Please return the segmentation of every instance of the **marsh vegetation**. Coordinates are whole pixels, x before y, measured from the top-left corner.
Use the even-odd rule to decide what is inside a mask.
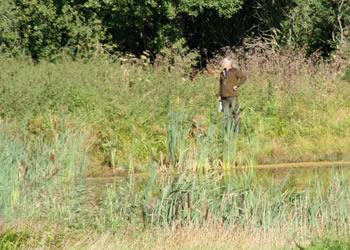
[[[0,56],[2,68],[0,75],[0,166],[0,208],[1,214],[0,243],[3,248],[19,247],[26,248],[46,247],[59,248],[117,248],[163,247],[165,243],[170,247],[189,247],[206,248],[219,247],[257,248],[312,246],[335,246],[348,247],[350,195],[348,174],[338,169],[325,177],[316,173],[310,174],[311,178],[300,186],[286,173],[277,181],[263,179],[254,168],[257,164],[308,161],[342,161],[350,159],[350,101],[350,89],[344,76],[345,68],[335,63],[313,63],[311,59],[301,59],[300,55],[285,51],[285,54],[271,54],[268,59],[255,55],[239,62],[250,78],[240,91],[242,112],[242,125],[239,133],[235,133],[232,128],[223,129],[222,114],[217,112],[217,79],[212,74],[198,74],[193,81],[189,79],[187,66],[173,67],[166,63],[155,66],[142,62],[132,64],[102,56],[95,59],[72,60],[68,57],[56,63],[43,62],[34,65],[29,58],[17,59]],[[87,176],[114,176],[121,172],[128,172],[128,178],[101,186],[96,190],[88,181]],[[229,171],[241,166],[252,166],[251,170],[233,174]],[[137,172],[147,173],[147,178],[138,178]]]
[[[324,1],[282,0],[200,0],[140,0],[130,1],[98,0],[61,1],[51,0],[17,0],[0,2],[0,249],[63,248],[67,249],[182,248],[268,249],[275,248],[350,248],[349,235],[350,190],[349,171],[345,162],[350,160],[350,61],[350,2],[343,0]],[[223,121],[223,114],[217,112],[218,62],[229,54],[249,78],[239,91],[242,121],[239,133]],[[294,168],[281,171],[256,169],[259,164],[322,162],[329,162],[328,170]]]

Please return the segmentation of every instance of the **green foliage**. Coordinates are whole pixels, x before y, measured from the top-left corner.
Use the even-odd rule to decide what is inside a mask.
[[[248,38],[261,38],[276,47],[286,44],[306,48],[309,54],[319,50],[326,54],[335,49],[342,49],[346,43],[350,25],[350,5],[347,1],[339,0],[333,1],[321,0],[304,1],[298,0],[288,1],[226,0],[222,1],[214,0],[171,0],[163,1],[137,0],[133,1],[99,0],[68,1],[64,0],[56,1],[41,1],[20,0],[16,1],[1,1],[0,6],[0,41],[1,51],[14,55],[20,56],[23,52],[36,60],[43,58],[55,60],[63,51],[74,57],[78,54],[82,56],[90,56],[94,53],[119,52],[131,53],[140,56],[144,51],[149,51],[153,60],[162,50],[172,48],[175,43],[180,43],[185,47],[198,50],[204,67],[205,60],[212,57],[212,53],[216,52],[224,47],[247,45],[244,41]]]
[[[242,4],[242,0],[230,1],[203,0],[199,1],[181,1],[177,0],[159,1],[139,0],[137,1],[91,1],[85,4],[97,11],[100,15],[103,22],[103,25],[107,27],[107,32],[113,43],[117,44],[119,50],[131,52],[140,55],[143,51],[148,50],[154,53],[158,53],[165,48],[171,48],[173,43],[185,38],[187,43],[189,40],[185,33],[188,25],[191,29],[196,30],[198,26],[195,22],[187,23],[189,18],[203,16],[207,10],[216,13],[224,19],[229,17],[236,13],[240,8]],[[110,40],[105,42],[109,44]],[[190,48],[199,48],[197,46]]]
[[[160,178],[152,178],[156,175],[152,172],[150,177],[140,185],[140,180],[133,177],[119,185],[110,185],[106,187],[106,194],[101,204],[104,226],[113,230],[118,230],[116,226],[126,224],[132,225],[137,229],[178,226],[190,224],[205,226],[207,224],[234,226],[238,228],[249,228],[252,232],[260,230],[266,231],[273,230],[295,232],[300,232],[300,228],[309,234],[315,229],[324,232],[331,232],[338,229],[343,233],[349,218],[349,212],[347,208],[349,204],[349,187],[344,178],[338,175],[334,175],[331,181],[332,185],[326,188],[321,181],[317,181],[317,176],[315,183],[308,185],[301,192],[284,188],[288,178],[280,185],[271,183],[264,187],[256,182],[256,172],[248,173],[244,172],[236,176],[227,173],[222,176],[215,172],[203,174],[192,174],[184,173],[176,177],[165,175]],[[337,223],[333,218],[337,218],[342,223]],[[113,221],[119,221],[115,227]],[[323,224],[318,223],[322,217]]]
[[[20,207],[19,219],[21,224],[19,229],[8,229],[0,232],[0,246],[5,249],[22,248],[37,248],[41,247],[62,248],[70,244],[77,248],[77,241],[84,246],[91,244],[83,235],[90,234],[102,235],[109,234],[118,241],[125,237],[125,231],[131,232],[134,240],[144,240],[144,232],[148,232],[154,237],[173,237],[175,233],[188,227],[206,230],[212,228],[226,232],[246,232],[252,235],[263,235],[273,231],[287,248],[294,244],[301,249],[348,249],[349,199],[349,182],[342,173],[332,175],[329,186],[316,176],[312,177],[315,181],[297,189],[294,183],[291,189],[284,185],[289,182],[288,177],[281,183],[273,183],[270,178],[267,184],[260,184],[259,173],[254,171],[223,172],[214,171],[210,173],[185,173],[178,175],[162,175],[151,169],[148,177],[131,174],[124,180],[90,189],[83,179],[79,182],[56,185],[54,189],[33,197],[30,203]],[[300,244],[294,242],[303,242],[313,239],[307,247],[302,247],[305,243]],[[226,231],[233,227],[235,231]]]
[[[221,1],[211,0],[199,0],[201,1],[195,0],[184,1],[178,0],[170,0],[168,6],[169,8],[168,12],[170,13],[169,17],[174,18],[180,14],[187,14],[191,16],[197,16],[202,13],[203,13],[205,9],[212,9],[217,11],[219,15],[226,17],[230,17],[237,12],[240,8],[244,0],[225,0]]]
[[[163,66],[168,66],[170,71],[179,72],[189,75],[192,73],[193,69],[194,62],[199,58],[199,53],[195,50],[190,50],[186,43],[186,39],[180,39],[169,47],[163,48],[158,56],[156,63]]]
[[[349,29],[350,25],[350,4],[346,1],[339,0],[335,1],[319,0],[304,1],[300,0],[295,1],[296,6],[291,11],[287,19],[283,22],[283,26],[281,35],[281,39],[290,44],[306,48],[309,55],[316,51],[320,51],[326,55],[333,48],[341,47],[345,42],[344,32]]]
[[[335,235],[334,238],[329,237],[321,238],[317,238],[313,239],[311,243],[306,247],[298,246],[299,249],[319,249],[336,250],[349,249],[350,247],[350,243],[349,239],[344,238],[340,238],[340,237]]]
[[[224,162],[226,167],[236,164],[265,163],[291,161],[348,159],[349,144],[347,143],[349,120],[349,89],[346,81],[340,81],[340,76],[332,80],[324,80],[325,69],[317,70],[317,74],[312,76],[306,75],[300,71],[292,82],[299,85],[286,87],[287,82],[275,74],[253,74],[240,91],[240,104],[243,109],[241,131],[237,138],[235,134],[229,133],[223,138],[222,114],[217,112],[217,79],[206,75],[198,75],[193,82],[185,75],[186,71],[165,63],[154,66],[121,64],[104,59],[88,60],[63,60],[55,64],[42,62],[35,66],[25,61],[19,61],[2,57],[0,61],[3,66],[0,83],[0,112],[2,119],[22,119],[27,116],[29,120],[28,132],[53,138],[49,116],[57,117],[56,123],[60,124],[60,117],[65,116],[71,123],[73,128],[83,126],[91,130],[90,146],[91,155],[98,164],[106,163],[113,168],[128,168],[132,160],[134,167],[143,169],[148,160],[160,158],[167,167],[171,158],[174,166],[186,166],[193,169],[200,168],[212,168]],[[175,63],[181,63],[181,56],[175,57]],[[186,165],[190,159],[195,159],[193,165]]]
[[[5,1],[0,4],[0,13],[4,13],[0,16],[0,43],[3,50],[13,55],[17,55],[24,51],[29,54],[35,59],[42,58],[54,59],[62,50],[73,56],[79,53],[85,55],[100,49],[101,42],[106,44],[105,48],[140,54],[146,50],[157,52],[164,48],[171,47],[172,43],[182,38],[181,31],[182,21],[177,19],[185,15],[190,16],[197,16],[209,8],[226,17],[232,16],[240,7],[242,1],[191,1],[151,1],[145,0],[131,1],[92,1],[86,0],[77,2],[61,1],[36,1],[21,0],[19,1]]]
[[[348,65],[345,70],[345,71],[344,75],[342,79],[346,81],[350,82],[350,65]]]
[[[279,185],[269,179],[266,186],[258,182],[258,174],[253,168],[249,173],[237,171],[233,166],[257,162],[261,163],[285,161],[349,159],[349,94],[348,82],[338,80],[340,76],[329,77],[328,65],[320,65],[313,75],[298,69],[291,79],[286,79],[281,66],[272,67],[277,73],[254,72],[240,90],[240,103],[243,109],[241,132],[223,131],[222,114],[217,112],[217,96],[218,80],[208,75],[198,75],[193,82],[184,76],[186,70],[176,70],[166,63],[153,66],[143,62],[128,64],[126,59],[123,64],[103,58],[84,60],[61,59],[54,64],[43,61],[35,65],[25,57],[18,61],[1,55],[0,92],[0,212],[7,220],[18,219],[46,225],[56,232],[48,236],[43,228],[38,237],[27,238],[26,234],[8,230],[0,234],[0,246],[33,248],[48,244],[52,248],[67,247],[64,236],[71,229],[78,240],[87,241],[81,235],[87,233],[113,233],[112,237],[131,232],[137,233],[177,229],[189,225],[201,227],[210,226],[222,228],[226,225],[235,230],[246,230],[251,235],[263,235],[269,231],[291,239],[324,235],[348,233],[349,223],[349,185],[347,176],[332,175],[329,186],[323,183],[315,176],[314,181],[300,188],[300,183],[289,183],[289,174]],[[109,180],[112,184],[91,190],[83,174],[86,150],[91,163],[108,163],[111,168],[129,168],[129,176],[120,183],[118,178]],[[170,50],[163,53],[172,60],[186,62],[186,56],[179,56]],[[317,245],[329,247],[346,246],[347,242],[325,241]],[[147,168],[150,172],[138,178],[133,171]],[[234,173],[220,170],[231,167]],[[83,136],[87,129],[90,133],[88,139]],[[181,48],[174,46],[173,50],[182,53]],[[166,173],[161,176],[159,169]]]
[[[38,1],[21,0],[17,1],[1,1],[0,7],[0,39],[1,50],[12,55],[19,55],[24,51],[36,60],[42,58],[53,60],[64,51],[73,56],[79,53],[83,54],[87,54],[99,47],[99,43],[104,37],[103,30],[99,20],[96,18],[96,14],[85,8],[82,3],[69,2],[65,1]]]
[[[27,232],[16,232],[6,231],[8,232],[4,232],[0,233],[0,249],[4,250],[17,249],[21,247],[30,237],[30,234]]]
[[[46,123],[48,127],[45,135],[34,135],[28,132],[28,125],[26,121],[19,122],[1,121],[0,126],[0,149],[1,147],[0,162],[1,166],[0,173],[0,213],[8,217],[15,216],[21,206],[24,206],[27,202],[31,203],[32,198],[38,193],[45,192],[56,184],[63,182],[70,182],[83,174],[85,159],[85,149],[81,147],[83,142],[81,134],[75,134],[67,129],[64,123],[58,124],[49,119]],[[42,126],[46,122],[42,122]],[[50,136],[49,130],[52,134]]]

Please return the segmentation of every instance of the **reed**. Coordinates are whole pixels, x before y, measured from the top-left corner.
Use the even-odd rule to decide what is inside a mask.
[[[222,114],[217,113],[217,79],[203,73],[192,82],[179,72],[169,72],[167,68],[124,64],[106,59],[85,61],[65,59],[55,64],[44,62],[34,66],[30,61],[20,61],[0,56],[0,62],[3,66],[0,76],[0,221],[0,246],[41,247],[98,247],[99,243],[111,246],[121,246],[117,241],[130,234],[130,238],[121,242],[127,247],[146,247],[142,242],[147,237],[153,240],[171,238],[173,233],[186,242],[194,229],[202,238],[208,236],[226,241],[230,235],[244,235],[249,243],[255,236],[262,241],[266,239],[266,248],[272,247],[280,236],[286,244],[298,240],[303,245],[311,243],[311,239],[328,235],[349,235],[350,184],[343,175],[334,172],[329,185],[316,175],[313,181],[304,187],[294,188],[287,176],[280,185],[267,180],[263,185],[254,169],[233,176],[224,171],[235,166],[295,161],[349,159],[349,88],[338,72],[329,71],[325,64],[313,67],[309,62],[304,70],[301,61],[289,72],[288,64],[264,65],[263,72],[253,67],[260,60],[245,66],[250,75],[248,82],[241,89],[242,124],[239,133],[232,125],[224,122]],[[108,165],[99,169],[113,171],[123,168],[130,170],[130,176],[123,181],[108,185],[97,192],[92,190],[85,178],[85,164],[90,174],[100,164]],[[29,228],[9,227],[17,220],[27,222]],[[139,170],[149,173],[149,177],[139,178],[133,174]],[[156,242],[148,241],[146,246],[156,246]],[[81,234],[86,234],[86,243],[81,238]],[[218,242],[215,246],[226,247]]]
[[[84,176],[85,160],[84,136],[76,132],[70,131],[63,122],[58,127],[53,139],[48,141],[44,136],[32,136],[26,129],[28,125],[27,120],[17,121],[15,120],[11,121],[5,120],[0,123],[0,147],[1,151],[0,156],[0,208],[2,216],[20,216],[22,209],[30,208],[34,198],[38,195],[58,187],[64,183],[69,183],[79,176]]]
[[[113,169],[128,168],[131,158],[136,169],[144,170],[148,161],[162,158],[164,166],[182,169],[185,162],[194,162],[193,168],[209,168],[218,166],[249,165],[256,164],[300,161],[343,160],[349,159],[349,145],[346,140],[349,136],[349,90],[347,82],[342,79],[342,72],[331,70],[332,64],[304,64],[299,55],[271,59],[269,63],[262,57],[250,55],[249,61],[242,61],[243,70],[249,73],[249,79],[240,90],[240,103],[243,110],[241,128],[237,137],[232,131],[224,134],[222,122],[224,115],[217,113],[217,91],[218,81],[215,77],[205,74],[198,75],[193,82],[179,72],[170,72],[164,67],[122,64],[105,58],[87,61],[65,59],[55,64],[44,62],[34,65],[25,60],[16,60],[0,56],[0,61],[3,66],[0,78],[0,111],[2,119],[22,119],[27,116],[29,124],[28,131],[34,134],[52,137],[50,122],[48,118],[51,114],[60,124],[59,117],[69,117],[71,127],[89,129],[89,155],[94,158],[90,168],[92,173],[95,166],[107,165]],[[262,70],[257,66],[264,62]]]
[[[96,242],[96,238],[103,238],[112,233],[114,240],[108,236],[106,247],[118,246],[122,247],[155,246],[155,241],[147,241],[142,237],[151,237],[155,240],[169,236],[169,245],[173,244],[175,234],[185,241],[178,244],[185,246],[187,243],[185,232],[195,231],[200,235],[211,235],[220,239],[225,235],[241,235],[247,240],[254,234],[257,238],[250,243],[236,239],[236,244],[253,248],[264,242],[266,248],[273,247],[276,243],[279,247],[295,245],[307,246],[313,238],[312,244],[321,244],[317,239],[324,239],[328,235],[338,235],[334,238],[349,235],[349,222],[350,190],[349,180],[340,172],[334,172],[331,177],[330,186],[317,177],[303,188],[294,189],[288,186],[289,176],[287,175],[281,184],[270,183],[269,185],[259,183],[255,171],[246,172],[236,176],[226,173],[215,172],[203,174],[188,172],[179,175],[159,174],[154,165],[149,164],[150,176],[138,179],[133,175],[121,182],[107,185],[97,198],[84,180],[54,186],[55,188],[40,188],[41,192],[31,196],[31,203],[22,198],[19,205],[14,208],[18,219],[30,221],[27,230],[10,227],[4,231],[0,230],[0,237],[9,244],[39,247],[61,247],[65,246],[90,247]],[[204,243],[192,235],[191,244],[199,246]],[[84,244],[78,236],[82,233],[87,236]],[[219,246],[220,242],[215,241],[211,244]],[[219,230],[221,237],[214,230]],[[52,231],[53,224],[56,231]],[[27,235],[24,239],[21,235]]]
[[[186,173],[176,176],[165,176],[156,179],[150,178],[149,183],[138,191],[134,183],[125,183],[117,187],[113,185],[107,188],[107,195],[101,205],[101,209],[106,211],[105,219],[111,226],[113,218],[128,218],[125,222],[129,221],[133,225],[138,219],[137,215],[142,213],[144,226],[148,228],[161,227],[183,226],[191,224],[200,225],[223,225],[229,227],[233,226],[245,229],[254,226],[251,230],[267,232],[274,230],[287,230],[304,237],[310,237],[316,232],[322,233],[329,232],[344,232],[349,233],[349,218],[350,192],[348,180],[338,173],[334,173],[330,186],[326,187],[315,175],[315,183],[309,183],[302,192],[285,188],[288,181],[288,175],[281,185],[272,184],[268,186],[262,186],[256,183],[254,173],[248,173],[244,176],[238,177],[221,175],[215,172],[211,174],[197,175]],[[131,187],[131,191],[125,191],[125,187]],[[148,196],[137,194],[144,191]]]

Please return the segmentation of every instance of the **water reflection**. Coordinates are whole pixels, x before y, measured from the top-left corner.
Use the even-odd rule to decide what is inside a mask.
[[[271,184],[282,185],[283,182],[285,182],[286,188],[303,189],[307,185],[312,184],[318,181],[322,183],[326,186],[329,186],[333,175],[339,175],[344,176],[345,179],[350,180],[350,167],[346,166],[336,167],[297,167],[275,168],[242,169],[235,169],[229,171],[229,175],[237,177],[241,176],[243,174],[248,174],[253,177],[256,184],[261,184],[264,186],[271,186]]]
[[[332,176],[338,174],[344,176],[345,179],[350,180],[350,165],[342,164],[338,166],[334,164],[333,166],[301,166],[296,165],[292,167],[274,167],[271,164],[271,167],[255,168],[237,168],[218,172],[218,174],[222,175],[225,182],[230,182],[231,178],[246,176],[250,178],[256,184],[260,184],[264,186],[271,186],[272,184],[279,185],[283,184],[287,188],[292,188],[296,189],[303,188],[307,185],[315,183],[315,181],[319,181],[328,186],[330,183]],[[99,189],[104,186],[110,184],[118,184],[122,181],[130,178],[130,174],[127,172],[123,172],[113,177],[99,177],[87,178],[87,181],[90,187]],[[148,173],[138,173],[136,174],[132,174],[132,177],[138,179],[146,179],[151,175]],[[177,178],[175,174],[173,178]]]

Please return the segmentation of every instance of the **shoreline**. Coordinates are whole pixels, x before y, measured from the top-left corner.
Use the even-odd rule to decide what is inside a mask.
[[[263,169],[290,168],[321,168],[342,167],[350,167],[350,161],[321,161],[319,162],[299,162],[287,163],[267,164],[262,164],[250,166],[239,166],[235,168],[245,169],[254,168]]]
[[[265,164],[249,166],[239,166],[232,168],[232,167],[222,169],[225,171],[239,169],[270,169],[293,168],[322,168],[345,167],[350,167],[350,161],[323,161],[319,162],[303,162],[287,163],[269,164]],[[86,176],[87,180],[104,180],[121,178],[121,179],[125,178],[129,176],[129,170],[125,169],[121,170],[116,170],[114,174],[109,175],[105,176],[101,175],[102,176]],[[146,176],[149,174],[146,172],[137,172],[132,175],[141,177]]]

